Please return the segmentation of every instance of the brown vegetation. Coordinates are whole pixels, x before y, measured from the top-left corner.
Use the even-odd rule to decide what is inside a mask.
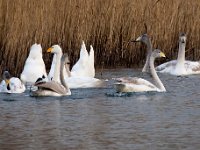
[[[128,67],[141,64],[145,58],[145,52],[144,47],[139,44],[128,44],[129,41],[137,37],[144,32],[144,24],[147,24],[147,31],[151,38],[154,47],[162,49],[169,58],[176,58],[178,43],[178,37],[180,32],[187,32],[187,47],[188,51],[187,56],[191,59],[200,59],[200,4],[199,0],[111,0],[26,0],[0,0],[0,74],[4,69],[8,69],[13,75],[19,75],[23,68],[24,63],[29,52],[30,46],[36,42],[42,44],[44,55],[44,60],[49,68],[51,56],[44,51],[53,44],[60,44],[64,52],[67,52],[73,61],[73,63],[78,59],[81,42],[84,39],[88,49],[90,44],[94,45],[95,55],[95,67],[123,66]]]

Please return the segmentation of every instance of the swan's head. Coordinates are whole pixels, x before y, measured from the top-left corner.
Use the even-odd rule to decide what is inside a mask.
[[[151,56],[155,58],[166,57],[164,53],[160,50],[159,49],[155,49],[152,53]]]
[[[10,87],[10,80],[11,76],[9,72],[8,71],[4,71],[3,74],[3,78],[6,84],[7,90],[11,90]]]
[[[47,52],[58,54],[58,53],[62,53],[62,49],[61,48],[59,45],[53,45],[52,47],[48,48]]]
[[[35,59],[39,57],[42,57],[42,48],[40,44],[35,43],[35,44],[32,45],[30,49],[29,57]]]
[[[142,42],[146,44],[149,42],[149,38],[147,34],[143,34],[140,36],[134,41],[132,42]]]
[[[186,34],[185,33],[181,33],[179,37],[179,42],[182,43],[186,43]]]

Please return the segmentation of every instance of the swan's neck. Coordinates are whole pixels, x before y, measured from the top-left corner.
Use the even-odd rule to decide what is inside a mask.
[[[165,87],[164,86],[158,76],[155,70],[154,64],[155,58],[151,56],[150,59],[150,72],[153,78],[153,79],[155,82],[156,87],[162,91],[166,91]]]
[[[150,58],[152,51],[152,45],[150,40],[148,40],[147,44],[146,42],[147,48],[147,52],[146,61],[144,66],[142,70],[142,72],[149,72],[149,69],[150,65],[149,67]]]
[[[57,82],[60,82],[60,69],[59,71],[60,67],[60,61],[62,56],[62,52],[58,53],[56,55],[56,60],[54,74],[53,80]]]
[[[64,76],[64,62],[61,62],[60,69],[60,79],[61,83],[65,88],[68,92],[69,89],[65,81]]]
[[[177,62],[176,68],[184,68],[185,56],[185,48],[186,44],[184,43],[179,42],[179,48]]]
[[[69,66],[68,65],[66,66],[65,67],[67,75],[67,77],[71,77],[72,76],[70,70],[69,71]]]

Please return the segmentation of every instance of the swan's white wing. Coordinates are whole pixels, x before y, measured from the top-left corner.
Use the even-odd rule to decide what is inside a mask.
[[[171,68],[172,70],[175,66],[177,62],[177,60],[173,60],[168,62],[167,62],[160,65],[155,68],[157,70],[155,71],[162,72],[171,72]]]
[[[159,91],[159,89],[154,85],[148,81],[141,78],[133,77],[133,78],[130,77],[126,78],[120,78],[114,79],[121,82],[115,83],[115,88],[117,92],[138,92],[155,91]]]
[[[76,63],[72,68],[71,72],[71,76],[78,77],[86,77],[90,76],[90,72],[88,72],[90,65],[89,61],[89,57],[88,53],[86,49],[85,43],[83,41],[80,52],[80,57],[78,61]]]
[[[163,73],[168,73],[174,75],[185,75],[196,74],[200,74],[200,62],[190,61],[186,60],[184,64],[184,68],[180,69],[182,68],[176,68],[176,66],[177,60],[172,60],[174,61],[170,61],[160,65],[156,67],[156,71]]]
[[[90,45],[90,49],[89,58],[89,62],[88,73],[89,77],[95,77],[95,73],[94,60],[94,50],[92,46],[93,45]]]
[[[105,82],[96,78],[86,77],[68,77],[66,78],[65,79],[65,80],[70,89],[81,88],[88,88],[95,87],[99,87],[103,86],[104,83]]]
[[[76,77],[93,77],[95,76],[94,59],[94,50],[91,44],[90,48],[90,52],[88,55],[88,51],[86,49],[85,43],[83,42],[81,47],[80,56],[79,60],[77,62],[72,68],[71,72],[71,76]]]

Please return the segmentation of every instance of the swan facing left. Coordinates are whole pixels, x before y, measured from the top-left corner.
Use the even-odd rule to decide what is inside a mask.
[[[166,90],[164,86],[158,76],[155,70],[154,63],[155,59],[161,57],[165,57],[165,54],[158,49],[156,49],[151,53],[149,62],[150,68],[150,72],[152,77],[155,82],[155,84],[153,84],[148,81],[141,78],[134,77],[130,77],[116,78],[115,80],[119,81],[116,83],[115,84],[115,88],[117,92],[126,92],[124,93],[133,92],[145,92],[150,91],[165,92]]]
[[[25,90],[25,86],[21,81],[19,78],[15,77],[11,77],[10,73],[8,71],[4,71],[3,74],[3,79],[0,84],[0,92],[3,93],[23,93]]]
[[[35,84],[38,88],[38,90],[32,92],[30,96],[60,96],[71,95],[71,92],[67,84],[64,79],[64,75],[63,71],[64,67],[68,62],[68,56],[67,54],[63,54],[65,55],[61,56],[61,60],[57,60],[56,66],[55,67],[55,71],[58,70],[60,71],[60,83],[57,81],[53,80],[49,81],[44,81],[41,77],[41,80],[38,80]],[[52,48],[47,51],[49,52],[55,53],[57,52]],[[59,65],[60,63],[60,67]]]

